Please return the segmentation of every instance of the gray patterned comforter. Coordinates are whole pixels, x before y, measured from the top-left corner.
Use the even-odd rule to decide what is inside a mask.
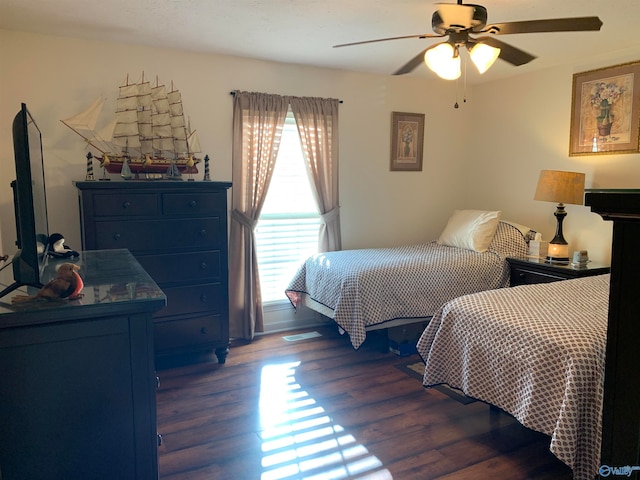
[[[572,468],[576,480],[593,479],[598,470],[600,445],[609,284],[609,274],[546,284],[523,286],[463,296],[448,303],[434,316],[418,342],[418,351],[426,363],[423,383],[426,387],[444,383],[461,390],[467,395],[497,406],[510,413],[525,426],[551,436],[550,449],[559,459]]]
[[[287,295],[294,307],[304,304],[310,299],[325,306],[333,313],[332,317],[339,326],[347,332],[354,347],[358,348],[365,341],[365,327],[400,318],[420,318],[432,316],[446,302],[458,296],[469,293],[509,286],[509,269],[505,258],[493,250],[482,253],[441,245],[435,242],[402,247],[354,250],[323,253],[312,256],[301,266],[286,290]]]

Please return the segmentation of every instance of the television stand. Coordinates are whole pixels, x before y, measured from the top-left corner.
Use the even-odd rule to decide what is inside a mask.
[[[128,250],[83,251],[76,260],[85,286],[82,299],[62,301],[33,301],[12,305],[9,300],[0,303],[0,443],[0,476],[7,479],[44,478],[55,480],[78,479],[132,479],[149,480],[158,478],[156,412],[152,315],[166,304],[165,296]],[[56,275],[55,266],[68,260],[50,260],[42,278],[45,283]],[[12,274],[6,269],[0,273],[0,282],[9,283]],[[17,288],[20,294],[28,293],[26,288]]]

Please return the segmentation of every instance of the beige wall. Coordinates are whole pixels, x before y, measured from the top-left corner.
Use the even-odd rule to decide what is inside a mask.
[[[545,240],[551,239],[555,231],[554,204],[532,200],[540,169],[552,169],[584,172],[586,176],[586,188],[640,188],[640,154],[569,156],[569,133],[573,74],[635,60],[640,57],[622,55],[587,65],[566,65],[536,73],[478,86],[474,89],[473,108],[468,155],[466,182],[468,194],[466,201],[470,206],[481,201],[490,207],[503,209],[503,216],[532,227],[542,232]],[[570,250],[587,249],[592,260],[609,262],[612,226],[585,206],[567,205],[568,214],[564,222],[564,231]]]
[[[82,139],[58,121],[84,109],[100,95],[107,97],[106,110],[113,111],[118,88],[128,74],[136,81],[143,72],[153,79],[157,74],[165,84],[173,80],[183,94],[186,112],[199,135],[204,150],[212,159],[211,169],[213,180],[231,180],[231,151],[232,89],[304,96],[335,97],[344,101],[340,108],[340,196],[344,247],[385,246],[433,239],[443,227],[452,209],[459,206],[462,192],[449,186],[459,181],[464,148],[451,124],[465,130],[470,111],[452,110],[453,85],[441,82],[428,82],[407,78],[359,74],[342,71],[295,66],[237,58],[43,36],[0,30],[0,81],[3,93],[0,97],[0,181],[0,223],[3,233],[3,250],[13,254],[15,231],[9,182],[14,176],[10,124],[22,101],[26,103],[42,130],[43,136],[50,230],[63,233],[72,248],[81,248],[76,193],[72,180],[84,180],[86,160]],[[422,172],[389,172],[391,111],[426,112],[426,138],[425,167]]]
[[[632,60],[626,57],[603,59],[592,65],[566,65],[545,71],[469,88],[469,102],[454,110],[455,82],[372,75],[162,49],[85,41],[0,30],[0,152],[0,226],[3,252],[13,253],[15,232],[9,183],[14,177],[10,124],[22,101],[28,105],[43,133],[50,230],[63,232],[72,248],[81,248],[76,193],[71,181],[85,179],[85,153],[81,139],[58,121],[82,110],[100,95],[107,97],[106,110],[113,111],[118,87],[128,74],[136,81],[143,70],[146,76],[174,83],[183,93],[186,112],[200,136],[204,152],[211,156],[213,180],[231,180],[231,91],[235,89],[304,96],[335,97],[344,101],[340,108],[340,186],[343,245],[347,248],[413,243],[437,237],[454,208],[502,209],[505,217],[541,230],[548,240],[554,231],[553,204],[532,200],[539,169],[562,169],[586,172],[588,187],[640,187],[640,155],[612,155],[592,157],[568,157],[568,143],[572,73]],[[390,117],[392,111],[426,113],[424,168],[422,172],[389,172]],[[611,226],[582,206],[568,206],[565,233],[573,248],[589,249],[592,259],[608,261]]]

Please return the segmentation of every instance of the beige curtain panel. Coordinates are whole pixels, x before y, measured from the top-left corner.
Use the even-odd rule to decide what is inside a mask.
[[[264,331],[263,312],[254,233],[272,176],[279,148],[286,115],[290,104],[297,122],[307,168],[323,223],[319,237],[319,251],[340,250],[341,246],[338,188],[338,100],[329,99],[284,97],[278,95],[235,91],[234,96],[233,121],[232,184],[233,182],[229,257],[230,337],[252,340],[257,332]]]
[[[323,223],[320,230],[318,248],[320,252],[341,250],[341,239],[339,209],[338,182],[338,111],[339,103],[338,99],[306,98],[290,97],[290,104],[297,124],[308,172],[311,178],[317,206],[322,217]]]
[[[259,218],[276,160],[289,103],[286,97],[259,93],[236,92],[234,97],[233,120],[232,169],[232,205],[230,230],[229,283],[229,293],[230,336],[234,338],[253,339],[256,331],[263,331],[263,315],[257,264],[254,230]]]

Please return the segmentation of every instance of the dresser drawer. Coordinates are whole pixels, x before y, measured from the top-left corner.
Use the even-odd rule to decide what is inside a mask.
[[[138,261],[154,280],[157,284],[178,283],[183,282],[196,283],[203,280],[208,280],[220,279],[221,275],[221,254],[219,250],[198,252],[141,256],[135,257]]]
[[[96,249],[107,249],[126,248],[134,252],[154,250],[164,250],[179,251],[180,249],[199,248],[213,249],[220,248],[222,240],[226,241],[226,226],[221,225],[220,217],[211,217],[207,218],[164,220],[147,220],[126,222],[118,221],[95,222],[96,238]]]
[[[209,344],[220,344],[223,335],[222,318],[219,314],[210,316],[193,318],[192,319],[158,322],[154,322],[154,341],[156,354],[161,353],[164,350],[188,349]]]
[[[192,193],[167,193],[162,195],[162,210],[164,215],[212,215],[221,212],[226,205],[226,192],[222,192],[200,193],[194,192]]]
[[[222,306],[226,305],[226,301],[223,297],[223,286],[219,283],[206,284],[176,287],[167,287],[162,289],[167,298],[167,302],[166,306],[155,314],[155,318],[167,317],[175,315],[184,314],[209,313],[214,314],[221,313]]]
[[[114,193],[112,194],[95,194],[92,196],[93,204],[93,212],[96,217],[105,216],[135,217],[138,216],[156,216],[160,212],[159,207],[158,196],[154,194],[134,193]]]

